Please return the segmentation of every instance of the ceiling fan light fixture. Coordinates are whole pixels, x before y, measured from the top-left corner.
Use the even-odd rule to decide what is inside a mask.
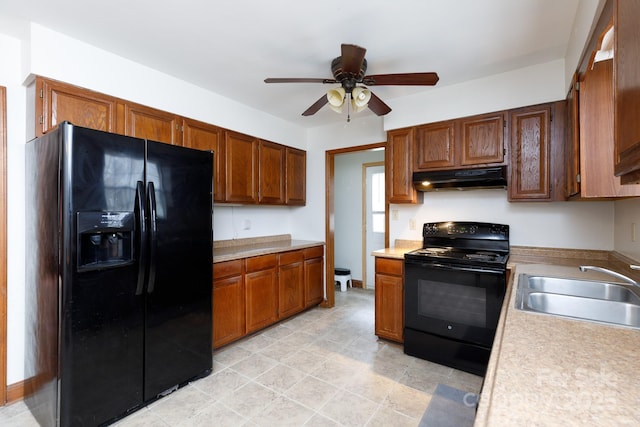
[[[361,87],[356,87],[352,90],[351,99],[352,107],[355,112],[360,112],[368,107],[368,103],[371,98],[371,92],[367,88]]]
[[[341,114],[346,93],[343,87],[336,88],[327,90],[327,98],[330,108],[336,112]]]

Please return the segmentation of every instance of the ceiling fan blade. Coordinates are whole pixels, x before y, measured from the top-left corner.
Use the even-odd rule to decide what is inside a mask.
[[[336,83],[336,80],[332,79],[316,78],[267,78],[263,81],[266,83],[326,83],[324,84],[331,83]]]
[[[360,72],[361,67],[366,53],[366,49],[356,45],[348,44],[341,44],[341,53],[342,73],[349,73],[357,76]]]
[[[379,116],[385,115],[391,112],[391,108],[372,92],[371,93],[371,97],[368,103],[369,109]]]
[[[436,72],[426,72],[424,73],[410,73],[388,74],[371,75],[363,77],[363,84],[368,86],[381,85],[434,85],[440,80]]]
[[[302,116],[309,116],[314,114],[321,109],[324,105],[328,103],[328,100],[326,95],[324,95],[319,99],[305,111],[302,114]]]

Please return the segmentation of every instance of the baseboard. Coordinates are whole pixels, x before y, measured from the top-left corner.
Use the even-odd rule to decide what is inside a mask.
[[[24,399],[25,394],[25,390],[27,386],[27,380],[23,380],[9,385],[7,387],[7,404],[8,404]]]

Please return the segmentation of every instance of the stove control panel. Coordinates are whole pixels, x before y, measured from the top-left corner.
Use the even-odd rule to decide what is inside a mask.
[[[444,237],[451,238],[455,237],[475,239],[509,240],[509,225],[472,222],[434,222],[423,224],[423,238],[436,237]]]

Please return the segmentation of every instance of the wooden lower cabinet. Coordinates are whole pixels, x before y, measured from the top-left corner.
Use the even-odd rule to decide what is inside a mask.
[[[264,255],[213,264],[213,348],[218,348],[318,304],[324,300],[324,246],[320,245],[304,249]]]
[[[277,267],[277,258],[275,254],[246,258],[246,265],[245,283],[246,293],[246,319],[247,333],[261,329],[277,321],[279,305],[278,294]]]
[[[245,335],[246,330],[245,315],[245,293],[243,273],[243,260],[236,260],[213,264],[213,270],[213,347],[218,348]]]
[[[324,298],[324,246],[317,246],[312,248],[304,249],[304,290],[305,308],[321,303]]]
[[[297,250],[279,254],[278,271],[279,295],[279,318],[285,318],[301,311],[305,308],[304,301],[304,255],[302,250]]]
[[[400,259],[393,259],[377,257],[375,261],[375,334],[380,337],[401,343],[403,342],[404,312],[403,279],[404,265],[404,260]]]

